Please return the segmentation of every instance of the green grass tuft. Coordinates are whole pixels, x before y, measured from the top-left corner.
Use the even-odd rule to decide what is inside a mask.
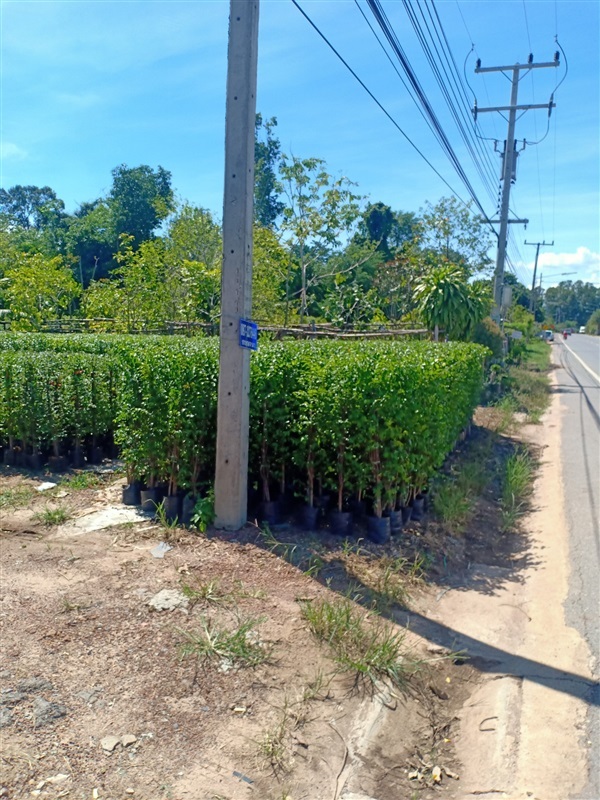
[[[501,509],[503,530],[507,531],[513,529],[518,518],[521,514],[525,499],[531,493],[534,473],[534,463],[527,452],[521,451],[510,456],[505,463],[502,480]]]
[[[219,627],[209,620],[201,618],[201,629],[198,633],[189,631],[179,630],[185,640],[180,646],[180,653],[182,658],[194,655],[202,662],[217,662],[224,666],[235,667],[254,667],[267,661],[270,654],[268,649],[258,641],[255,630],[262,620],[256,619],[247,619],[239,623],[238,627],[232,630],[226,630]]]
[[[347,599],[339,599],[332,602],[325,600],[302,603],[302,614],[314,636],[331,648],[338,671],[353,673],[356,682],[365,682],[373,688],[377,687],[382,680],[387,680],[399,688],[405,688],[409,677],[416,671],[416,663],[408,660],[404,646],[405,633],[399,631],[395,632],[390,625],[379,619],[368,622],[360,611]]]
[[[70,514],[68,510],[62,507],[58,507],[56,508],[46,508],[44,511],[34,515],[34,520],[42,522],[45,526],[56,526],[62,524],[70,519]]]
[[[18,486],[18,487],[6,489],[0,491],[0,509],[5,508],[10,508],[14,509],[29,505],[34,495],[34,489],[28,486]]]

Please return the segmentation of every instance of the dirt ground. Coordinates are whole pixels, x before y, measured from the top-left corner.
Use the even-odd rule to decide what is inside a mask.
[[[324,531],[310,535],[289,523],[267,537],[253,524],[232,535],[210,529],[204,534],[167,528],[120,505],[122,478],[110,464],[83,489],[73,479],[0,467],[0,738],[0,798],[28,798],[241,800],[252,797],[262,800],[395,800],[456,795],[461,769],[453,742],[461,710],[481,679],[476,665],[404,628],[408,611],[425,614],[449,587],[460,586],[473,562],[501,568],[516,580],[528,559],[526,538],[499,533],[498,484],[492,479],[463,531],[451,533],[427,515],[424,522],[411,524],[387,546],[374,546],[360,537],[346,543]],[[302,615],[303,606],[320,598],[337,599],[348,595],[374,623],[380,620],[405,635],[406,663],[419,659],[421,666],[402,689],[360,681],[336,671],[329,649],[312,636]],[[264,654],[260,664],[242,667],[224,657],[204,660],[181,650],[204,632],[233,631],[247,622],[249,641]],[[502,437],[490,449],[490,461],[501,461],[515,445]],[[150,603],[162,590],[172,590],[173,609],[157,610]],[[63,508],[70,518],[52,526],[43,522],[45,510]],[[162,540],[172,548],[160,558],[151,552]],[[469,458],[469,442],[448,462]],[[480,442],[491,434],[481,426],[471,441]],[[57,487],[38,493],[41,481],[57,482]]]

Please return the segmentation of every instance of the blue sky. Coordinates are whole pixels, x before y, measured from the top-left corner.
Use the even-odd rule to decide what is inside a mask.
[[[210,209],[220,218],[222,205],[226,61],[229,3],[225,0],[68,0],[1,0],[1,184],[5,189],[16,184],[50,185],[70,210],[109,191],[112,170],[117,164],[162,166],[172,172],[172,184],[181,198]],[[598,0],[484,0],[439,0],[434,4],[461,74],[467,57],[466,75],[480,106],[509,104],[510,83],[500,74],[474,75],[475,57],[485,66],[524,63],[532,51],[536,62],[553,60],[556,33],[568,60],[568,76],[557,92],[548,134],[538,146],[528,146],[520,156],[510,205],[517,216],[531,220],[527,229],[513,225],[510,257],[520,279],[529,284],[535,249],[522,242],[554,241],[554,247],[541,249],[540,264],[545,287],[565,279],[600,281],[600,134],[599,9]],[[373,202],[381,200],[397,210],[418,212],[427,200],[434,203],[451,191],[415,152],[289,0],[261,0],[257,109],[266,117],[276,116],[283,151],[300,157],[322,157],[333,175],[345,174]],[[455,191],[466,200],[468,193],[424,122],[353,0],[298,0],[301,6]],[[483,157],[493,190],[484,186],[464,148],[400,0],[380,1],[486,211],[494,216],[500,163],[491,140],[482,143],[489,156]],[[539,69],[525,76],[519,86],[520,103],[546,103],[565,71],[563,62],[559,68]],[[531,142],[543,138],[547,128],[547,111],[530,111],[518,121],[516,137]],[[498,114],[481,114],[479,134],[504,141],[507,123]],[[358,0],[366,16],[375,24],[364,0]]]

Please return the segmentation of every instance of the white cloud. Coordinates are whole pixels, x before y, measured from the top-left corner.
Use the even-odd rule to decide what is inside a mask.
[[[544,287],[552,286],[564,281],[576,281],[580,280],[598,285],[600,281],[600,253],[596,253],[585,247],[580,247],[574,252],[568,253],[540,252],[536,281],[543,275],[543,281]],[[529,287],[534,267],[534,260],[527,262],[518,261],[514,263],[517,277]]]
[[[558,253],[548,252],[540,253],[538,264],[539,268],[566,267],[587,271],[596,270],[600,267],[600,253],[595,253],[585,247],[580,247],[573,253]]]
[[[0,157],[2,161],[9,160],[24,160],[28,155],[26,151],[15,144],[11,142],[4,141],[0,143]]]

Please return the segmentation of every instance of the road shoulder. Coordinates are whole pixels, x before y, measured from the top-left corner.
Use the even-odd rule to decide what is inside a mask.
[[[524,437],[543,449],[542,462],[535,483],[530,512],[522,519],[522,530],[529,535],[531,544],[529,566],[518,582],[506,582],[493,595],[474,592],[448,592],[439,605],[438,618],[449,623],[469,641],[468,653],[481,659],[488,675],[463,710],[457,747],[463,766],[459,798],[475,792],[481,797],[521,798],[536,797],[546,800],[564,800],[582,790],[586,774],[585,751],[581,741],[590,686],[589,651],[585,641],[575,629],[566,624],[564,610],[569,584],[569,541],[564,506],[560,456],[561,407],[556,393],[541,425],[524,428]]]

